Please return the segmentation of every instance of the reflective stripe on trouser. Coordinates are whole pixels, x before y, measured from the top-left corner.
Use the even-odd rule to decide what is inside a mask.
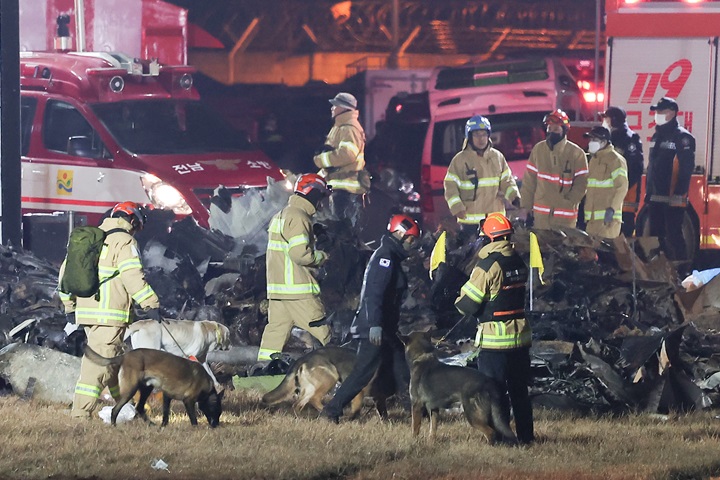
[[[331,335],[330,328],[326,325],[311,328],[308,323],[322,319],[325,315],[325,311],[319,296],[304,299],[290,300],[269,300],[268,321],[263,333],[258,356],[258,361],[269,360],[272,353],[281,352],[290,334],[292,327],[296,326],[307,331],[325,345],[329,342]]]
[[[75,417],[86,417],[91,415],[97,407],[100,394],[105,386],[109,388],[111,395],[116,399],[119,395],[118,380],[117,376],[118,366],[101,366],[89,360],[83,355],[80,368],[80,376],[76,385],[71,415]],[[123,339],[126,327],[99,326],[85,326],[88,342],[88,346],[100,355],[107,358],[122,354],[123,348]]]

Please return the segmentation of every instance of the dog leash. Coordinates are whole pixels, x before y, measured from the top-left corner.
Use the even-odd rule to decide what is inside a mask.
[[[435,343],[435,347],[436,347],[449,336],[452,331],[465,320],[472,317],[472,315],[464,315],[457,323],[443,336]]]
[[[186,354],[180,345],[174,337],[163,321],[161,324],[162,326],[172,339],[176,345],[180,350],[184,357],[193,360],[197,360],[193,355],[192,358]]]

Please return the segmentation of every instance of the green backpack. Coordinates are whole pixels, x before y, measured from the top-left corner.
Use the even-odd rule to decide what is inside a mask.
[[[106,232],[97,227],[91,226],[76,227],[72,232],[68,242],[64,273],[59,288],[61,292],[85,298],[97,296],[101,285],[118,275],[119,271],[114,272],[112,276],[100,281],[98,267],[101,251],[107,236],[117,232],[127,232],[122,229],[113,229]]]

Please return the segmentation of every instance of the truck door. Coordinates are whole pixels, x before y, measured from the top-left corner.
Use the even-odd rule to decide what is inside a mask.
[[[115,168],[113,164],[113,156],[98,132],[76,106],[64,100],[48,99],[45,103],[39,136],[34,137],[37,145],[31,147],[23,162],[23,174],[22,197],[24,209],[47,211],[72,211],[92,213],[102,213],[116,204],[119,197],[135,201],[147,201],[139,179],[139,173]]]

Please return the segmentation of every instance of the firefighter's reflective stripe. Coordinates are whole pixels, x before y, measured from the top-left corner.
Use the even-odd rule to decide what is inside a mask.
[[[344,148],[350,151],[350,152],[357,160],[360,156],[360,150],[358,146],[354,143],[350,141],[341,141],[338,146],[338,150]],[[364,155],[362,155],[363,157],[364,159]]]
[[[142,269],[142,264],[139,257],[134,257],[136,258],[131,258],[123,261],[118,264],[118,269],[121,273],[134,268],[138,269]]]
[[[461,198],[460,200],[459,196],[451,196],[447,201],[449,207],[451,208],[455,205],[459,203],[461,203]]]
[[[111,387],[109,386],[108,388],[110,395],[115,399],[119,398],[120,394],[120,392],[119,385],[116,385]]]
[[[500,177],[477,178],[477,187],[474,181],[466,180],[462,180],[457,176],[453,174],[448,173],[443,181],[451,181],[457,185],[459,189],[464,190],[473,190],[476,188],[485,187],[493,187],[497,188],[500,183]]]
[[[466,215],[464,219],[457,218],[458,223],[465,224],[471,224],[476,225],[480,223],[487,215],[484,213],[470,214],[466,213]],[[505,213],[504,210],[499,213]]]
[[[468,281],[463,286],[461,289],[461,295],[464,294],[470,298],[470,299],[479,304],[485,301],[486,297],[485,293],[484,293],[477,287]]]
[[[99,324],[104,324],[109,321],[122,322],[126,323],[129,322],[129,311],[120,310],[116,309],[104,308],[101,305],[107,301],[103,299],[108,297],[109,295],[103,295],[102,289],[108,284],[104,284],[101,288],[100,296],[101,300],[100,306],[96,308],[90,307],[78,307],[76,310],[76,316],[95,321]]]
[[[280,351],[272,349],[265,349],[261,348],[258,352],[257,360],[260,361],[267,361],[272,360],[272,355],[278,353],[280,353]]]
[[[137,292],[131,295],[134,301],[138,303],[142,303],[143,301],[148,299],[155,294],[152,288],[148,285]]]
[[[71,299],[71,294],[66,293],[61,291],[58,291],[59,299],[63,302],[69,302]],[[68,313],[70,312],[65,312]]]
[[[357,179],[349,178],[345,179],[333,179],[328,181],[328,185],[330,185],[335,189],[341,189],[351,191],[351,193],[356,193],[353,191],[360,191],[364,190]]]
[[[585,211],[585,221],[600,220],[605,220],[605,210],[596,210],[594,211]],[[622,211],[615,211],[613,214],[613,220],[622,221]]]
[[[268,241],[268,250],[280,252],[283,254],[284,266],[283,276],[284,280],[284,284],[273,283],[267,282],[267,293],[286,294],[311,294],[316,295],[320,293],[319,285],[315,283],[304,283],[298,284],[294,283],[295,270],[295,265],[292,261],[288,253],[291,248],[304,245],[310,242],[306,234],[293,236],[287,242],[272,240]],[[282,230],[284,226],[284,220],[274,217],[271,221],[268,231],[272,234],[282,235]],[[316,262],[320,260],[321,255],[318,251],[314,251],[313,254]]]
[[[87,396],[93,398],[99,398],[101,391],[100,387],[92,385],[77,383],[75,389],[75,394],[80,395]]]
[[[560,216],[569,218],[573,218],[577,216],[578,210],[576,209],[571,210],[563,209],[556,208],[554,209],[548,206],[536,203],[532,206],[535,214],[548,215]]]
[[[491,349],[513,349],[531,345],[532,341],[531,332],[529,329],[520,328],[519,332],[517,328],[508,328],[508,322],[491,322],[488,328],[482,329],[483,323],[478,329],[475,341],[475,346]]]
[[[323,168],[328,168],[332,167],[329,156],[330,152],[324,152],[320,154],[319,153],[318,157]]]

